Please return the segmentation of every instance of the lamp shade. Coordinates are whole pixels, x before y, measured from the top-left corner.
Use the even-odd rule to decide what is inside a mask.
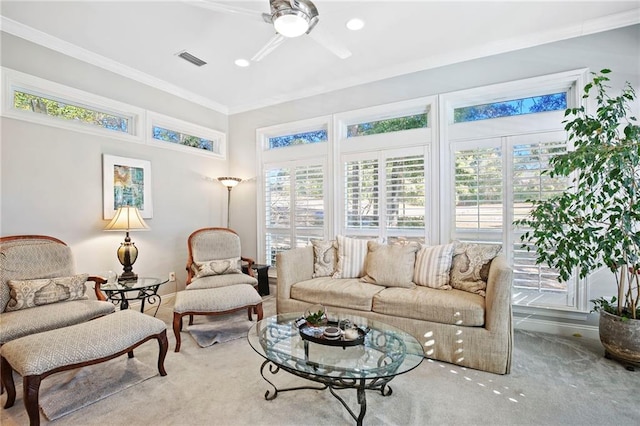
[[[228,188],[232,188],[239,184],[242,180],[241,178],[231,177],[218,177],[218,181],[219,181],[225,186]]]
[[[142,218],[138,209],[132,206],[120,206],[111,220],[104,229],[109,231],[122,230],[145,230],[149,228]]]

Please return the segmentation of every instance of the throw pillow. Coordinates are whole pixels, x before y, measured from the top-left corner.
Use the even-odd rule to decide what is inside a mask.
[[[434,246],[424,246],[416,253],[416,262],[413,280],[416,284],[432,288],[447,290],[452,288],[449,283],[454,247],[454,243]]]
[[[452,287],[458,289],[485,296],[486,285],[490,266],[492,260],[501,250],[502,246],[498,244],[483,244],[455,242],[450,278]]]
[[[313,246],[314,256],[314,271],[312,276],[313,278],[333,276],[336,268],[336,241],[330,241],[313,239],[311,242]]]
[[[15,311],[58,302],[63,301],[82,299],[86,299],[85,293],[88,274],[80,274],[75,276],[28,280],[8,280],[11,298],[7,306],[6,311]]]
[[[391,245],[381,244],[373,241],[369,241],[365,264],[365,270],[366,274],[362,279],[362,281],[389,287],[398,287],[411,288],[416,285],[412,282],[416,257],[416,253],[420,247],[419,243],[413,242],[401,245]]]
[[[368,249],[367,248],[368,240],[351,238],[342,236],[337,236],[337,247],[338,259],[335,273],[333,274],[333,278],[359,278],[365,275],[365,261]]]
[[[201,262],[194,262],[196,267],[196,278],[210,276],[232,274],[238,274],[242,273],[240,266],[240,257],[235,257],[235,258],[212,260]]]

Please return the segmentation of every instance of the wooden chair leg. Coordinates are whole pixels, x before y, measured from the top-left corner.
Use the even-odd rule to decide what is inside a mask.
[[[263,308],[262,303],[260,303],[255,307],[257,314],[257,321],[261,321],[263,318]]]
[[[193,325],[194,315],[189,315],[189,321],[188,325],[190,326]]]
[[[180,335],[182,328],[182,314],[175,312],[174,311],[173,324],[173,329],[176,340],[176,343],[175,352],[179,352],[180,351],[181,341],[181,335]]]
[[[15,388],[15,384],[13,378],[13,370],[8,361],[4,357],[0,357],[0,373],[3,386],[7,392],[7,399],[5,403],[4,408],[12,407],[15,401],[16,393]]]
[[[39,403],[39,391],[41,380],[41,376],[37,375],[27,376],[23,377],[23,395],[24,403],[30,422],[30,426],[39,426],[40,422]]]
[[[164,362],[168,349],[168,342],[166,330],[163,330],[158,336],[157,338],[159,346],[158,367],[159,373],[162,377],[167,375],[166,371],[164,367]]]
[[[248,317],[249,321],[252,321],[252,315],[253,307],[248,307],[247,312],[248,310]]]

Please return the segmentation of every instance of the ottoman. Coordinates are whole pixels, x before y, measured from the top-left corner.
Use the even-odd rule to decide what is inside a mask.
[[[249,284],[240,284],[231,286],[212,288],[188,290],[177,292],[175,302],[173,320],[173,328],[176,340],[175,352],[179,352],[181,344],[181,332],[183,323],[182,316],[189,315],[189,325],[193,325],[193,315],[222,315],[238,311],[244,309],[248,309],[248,318],[252,321],[252,312],[256,312],[258,321],[263,318],[262,299],[254,287]]]
[[[24,404],[32,426],[39,425],[39,389],[42,379],[54,373],[103,362],[127,353],[132,358],[134,348],[151,339],[157,339],[159,344],[158,368],[160,375],[165,376],[164,361],[168,348],[168,342],[166,334],[166,325],[163,321],[136,311],[124,310],[83,323],[18,338],[3,345],[0,350],[0,364],[2,381],[8,393],[5,408],[13,406],[16,395],[13,374],[14,370],[23,377],[23,394]]]

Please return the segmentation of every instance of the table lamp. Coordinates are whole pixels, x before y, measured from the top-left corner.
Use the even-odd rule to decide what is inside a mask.
[[[218,177],[218,181],[222,183],[228,189],[227,212],[227,228],[229,227],[230,213],[230,202],[231,192],[232,188],[238,185],[242,180],[241,178],[231,177]]]
[[[116,212],[113,218],[105,228],[106,231],[126,230],[126,236],[124,241],[117,250],[117,255],[119,262],[124,266],[124,271],[118,279],[118,282],[137,281],[137,274],[133,273],[132,266],[136,261],[138,254],[138,249],[131,240],[129,234],[129,230],[148,230],[149,228],[142,218],[139,211],[136,207],[128,206],[120,206]]]

